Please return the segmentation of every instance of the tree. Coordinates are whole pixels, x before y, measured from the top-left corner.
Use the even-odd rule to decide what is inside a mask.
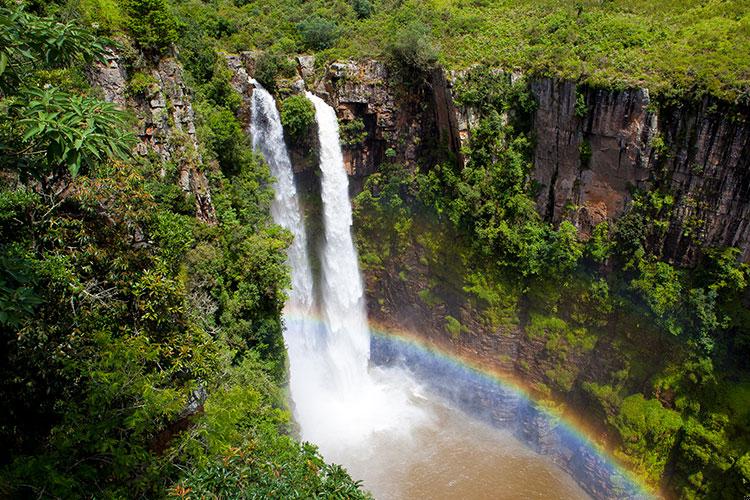
[[[303,138],[315,122],[315,111],[313,105],[305,96],[298,94],[284,99],[281,104],[281,120],[285,131],[288,135],[290,139],[294,141]]]
[[[301,37],[306,48],[313,50],[323,50],[332,47],[339,35],[339,29],[335,21],[316,16],[308,19],[302,22],[297,26]]]
[[[0,7],[0,90],[7,95],[21,84],[37,70],[43,67],[58,68],[70,65],[77,61],[85,62],[100,57],[110,41],[96,36],[91,32],[72,23],[61,23],[49,18],[35,16],[24,11],[22,6],[16,5],[13,9]]]
[[[124,130],[125,115],[112,104],[94,98],[75,95],[51,87],[42,89],[24,88],[8,109],[9,113],[10,128],[20,134],[20,139],[5,141],[0,149],[4,154],[1,165],[17,169],[43,181],[48,176],[58,177],[65,171],[75,177],[82,168],[89,168],[111,157],[123,159],[128,155],[133,136]]]
[[[386,47],[386,53],[391,64],[397,71],[404,82],[417,81],[423,79],[427,73],[436,65],[438,54],[431,40],[428,27],[417,21],[408,24],[400,29],[388,43]]]
[[[163,52],[177,40],[177,22],[165,0],[124,0],[124,10],[127,16],[126,26],[135,40],[142,49],[155,52]]]

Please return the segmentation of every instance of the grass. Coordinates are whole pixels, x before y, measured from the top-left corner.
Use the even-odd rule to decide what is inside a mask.
[[[358,20],[350,3],[342,0],[276,0],[272,2],[221,0],[211,2],[188,0],[174,3],[178,18],[199,27],[218,47],[232,51],[259,49],[291,54],[309,50],[300,31],[303,21],[313,17],[335,21],[338,35],[331,48],[318,52],[319,60],[386,56],[388,47],[407,26],[419,24],[438,51],[440,63],[449,69],[462,69],[477,64],[575,80],[596,86],[621,88],[639,86],[649,87],[653,94],[674,97],[710,94],[728,101],[750,104],[750,5],[747,0],[665,0],[656,2],[641,0],[400,0],[375,0],[374,15]]]
[[[407,19],[417,18],[430,27],[433,38],[440,50],[440,61],[450,69],[460,69],[476,64],[520,70],[534,74],[562,77],[606,87],[646,86],[656,94],[693,93],[709,93],[727,100],[748,102],[750,89],[750,6],[747,1],[737,0],[724,2],[691,0],[648,2],[641,0],[614,0],[607,2],[570,0],[410,0],[357,26],[356,32],[346,37],[347,49],[361,56],[377,53],[380,34],[396,31]]]

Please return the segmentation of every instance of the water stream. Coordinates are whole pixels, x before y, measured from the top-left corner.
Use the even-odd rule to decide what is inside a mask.
[[[250,131],[254,147],[262,153],[276,178],[272,213],[275,221],[292,232],[295,239],[288,253],[293,285],[285,311],[285,336],[290,360],[290,391],[302,439],[317,444],[326,460],[342,464],[379,498],[548,498],[552,491],[555,498],[587,498],[575,482],[550,460],[529,450],[510,434],[475,421],[426,388],[406,368],[370,366],[370,332],[367,319],[363,286],[351,233],[352,214],[348,190],[348,178],[341,153],[337,118],[333,109],[316,95],[306,93],[315,108],[320,146],[321,189],[325,243],[320,250],[321,268],[320,304],[315,303],[305,229],[279,115],[271,95],[255,83]]]

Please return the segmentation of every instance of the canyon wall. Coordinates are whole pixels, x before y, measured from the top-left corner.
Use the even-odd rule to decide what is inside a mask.
[[[750,204],[750,112],[729,107],[708,97],[700,102],[657,107],[651,101],[647,89],[607,90],[578,87],[573,82],[542,79],[532,82],[531,89],[538,103],[534,116],[533,134],[535,141],[533,177],[540,185],[537,201],[538,210],[548,220],[558,224],[564,217],[573,220],[584,235],[589,234],[594,225],[605,220],[614,221],[625,211],[633,188],[659,187],[673,195],[675,203],[662,253],[671,262],[688,265],[696,262],[700,246],[734,246],[741,249],[743,261],[750,259],[750,232],[748,228]]]
[[[634,190],[660,189],[674,196],[669,228],[661,245],[663,256],[672,263],[687,265],[696,263],[704,246],[737,246],[745,262],[750,258],[750,110],[734,108],[707,97],[700,102],[656,105],[646,89],[607,90],[580,86],[570,81],[541,78],[530,81],[530,90],[537,104],[530,130],[534,145],[532,178],[536,185],[535,197],[540,215],[555,225],[570,219],[585,239],[597,223],[616,221],[627,209]],[[378,60],[335,62],[316,74],[312,57],[298,57],[299,77],[286,82],[286,93],[310,89],[330,101],[343,123],[361,119],[367,133],[360,144],[344,144],[346,164],[356,193],[365,179],[386,161],[424,170],[447,158],[463,164],[462,149],[481,117],[474,109],[455,106],[451,93],[452,82],[463,75],[459,73],[445,74],[440,68],[428,75],[425,85],[406,88],[392,83],[386,64]],[[312,142],[290,146],[300,165],[315,168],[308,152],[316,146]],[[235,64],[243,63],[252,72],[253,54],[244,54]]]
[[[101,89],[104,99],[134,112],[138,122],[138,140],[135,150],[136,154],[145,157],[153,153],[177,166],[177,183],[183,191],[194,198],[197,218],[208,223],[216,223],[216,216],[211,197],[208,179],[206,175],[196,136],[195,117],[190,98],[190,92],[184,81],[182,67],[175,57],[161,57],[152,68],[142,75],[149,83],[147,88],[133,92],[128,85],[128,72],[127,65],[119,54],[109,51],[103,61],[94,65],[90,72],[89,77],[93,85]]]

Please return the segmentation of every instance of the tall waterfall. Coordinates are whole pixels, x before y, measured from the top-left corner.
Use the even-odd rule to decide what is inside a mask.
[[[272,216],[275,222],[291,232],[294,238],[288,252],[288,263],[291,269],[292,287],[289,293],[287,308],[303,314],[309,314],[313,306],[313,280],[310,268],[307,247],[307,238],[300,210],[293,174],[292,166],[284,140],[283,129],[274,98],[256,80],[250,80],[255,88],[252,96],[250,132],[254,149],[260,151],[270,168],[272,174],[275,178],[274,191],[275,195],[271,207]]]
[[[369,332],[364,300],[363,286],[358,264],[358,257],[351,237],[352,215],[348,190],[349,185],[339,141],[338,121],[334,110],[318,97],[308,91],[307,96],[315,107],[318,126],[320,148],[321,192],[324,211],[325,243],[322,253],[323,285],[323,315],[328,331],[329,350],[333,361],[337,365],[338,377],[331,381],[340,385],[339,389],[343,391],[360,391],[366,378],[369,358]]]
[[[284,336],[290,362],[290,390],[293,401],[309,401],[308,375],[316,372],[320,356],[315,354],[317,333],[315,325],[303,319],[315,314],[313,280],[308,252],[308,242],[295,185],[292,166],[284,140],[283,129],[274,98],[258,83],[250,79],[255,88],[252,95],[250,132],[254,149],[261,152],[276,180],[274,184],[274,198],[271,205],[271,211],[274,221],[291,232],[294,239],[287,252],[287,261],[290,268],[292,285],[283,315],[285,325]]]
[[[370,336],[365,307],[363,286],[351,233],[352,212],[348,194],[348,180],[339,141],[338,122],[334,110],[318,97],[308,93],[308,97],[315,107],[320,146],[321,189],[325,243],[321,250],[321,304],[316,304],[305,229],[279,114],[273,97],[255,81],[250,81],[255,87],[251,104],[251,133],[254,148],[262,153],[276,180],[274,185],[275,195],[271,209],[274,221],[292,232],[294,240],[288,251],[288,262],[291,268],[292,286],[284,312],[285,336],[290,362],[290,388],[295,418],[301,429],[302,438],[317,445],[327,460],[338,462],[364,473],[367,464],[357,462],[374,452],[372,437],[377,436],[408,436],[416,422],[424,422],[427,416],[423,409],[414,403],[416,384],[401,370],[369,368]]]
[[[413,404],[411,378],[399,371],[369,368],[370,335],[365,307],[363,285],[359,270],[357,254],[351,235],[352,213],[348,190],[348,179],[340,146],[338,121],[334,110],[320,98],[308,92],[306,97],[314,104],[320,145],[321,191],[325,232],[325,242],[321,252],[322,272],[321,341],[314,344],[308,352],[307,366],[300,368],[305,371],[304,382],[293,390],[296,418],[302,430],[302,437],[318,445],[326,459],[352,465],[352,457],[372,449],[370,438],[379,433],[396,434],[410,432],[410,423],[424,418],[422,410]],[[297,370],[291,358],[292,374]]]

